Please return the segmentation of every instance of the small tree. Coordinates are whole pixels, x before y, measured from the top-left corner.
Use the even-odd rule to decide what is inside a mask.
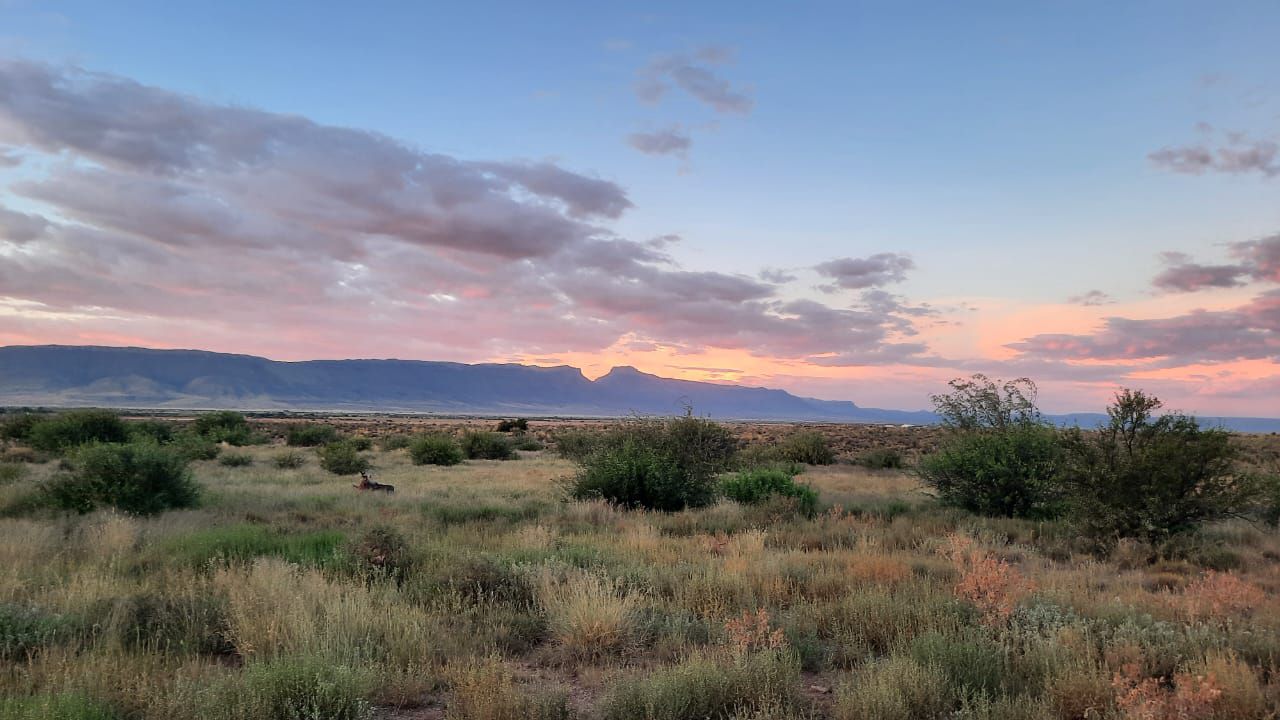
[[[322,446],[318,451],[322,468],[336,475],[352,475],[368,469],[370,465],[368,458],[360,453],[352,443],[345,441],[338,441]]]
[[[207,413],[200,415],[193,423],[191,429],[195,435],[216,442],[225,442],[229,444],[239,446],[252,444],[255,439],[245,416],[241,413],[234,411],[227,410]]]
[[[950,382],[951,393],[931,396],[937,413],[951,433],[934,453],[922,459],[918,468],[922,480],[933,489],[943,503],[985,515],[1038,518],[1052,516],[1060,510],[1062,492],[1056,476],[1062,462],[1057,430],[1044,422],[1035,404],[1037,389],[1031,380],[1024,378],[999,383],[977,373],[967,380],[957,379]]]
[[[1238,515],[1248,511],[1260,493],[1256,483],[1233,472],[1235,453],[1225,430],[1201,428],[1195,418],[1177,413],[1155,416],[1162,402],[1139,391],[1124,389],[1107,410],[1109,421],[1096,432],[1087,434],[1076,428],[1066,434],[1065,446],[1068,457],[1064,479],[1072,493],[1073,517],[1096,540],[1107,545],[1120,538],[1138,538],[1156,542],[1194,529],[1206,522]]]
[[[47,484],[46,490],[53,506],[84,513],[101,506],[113,506],[125,512],[151,514],[170,508],[190,507],[198,500],[198,487],[193,481],[185,458],[178,450],[148,442],[139,443],[90,445],[78,451],[71,459],[71,470],[56,477]]]

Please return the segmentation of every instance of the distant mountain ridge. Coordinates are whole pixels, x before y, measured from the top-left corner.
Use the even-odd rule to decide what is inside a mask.
[[[418,413],[614,417],[633,413],[670,415],[691,406],[697,414],[722,419],[910,424],[932,424],[938,420],[932,412],[863,408],[854,403],[801,397],[782,390],[663,378],[623,365],[592,381],[576,368],[406,360],[321,360],[285,362],[253,356],[193,350],[162,350],[128,347],[46,345],[0,347],[0,406],[89,406],[141,408],[414,412]],[[1246,432],[1280,432],[1280,418],[1202,418],[1207,422]],[[1056,422],[1091,427],[1106,418],[1102,414],[1084,413],[1049,417]]]

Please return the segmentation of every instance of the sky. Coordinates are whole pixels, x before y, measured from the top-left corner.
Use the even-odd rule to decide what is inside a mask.
[[[1146,388],[1173,409],[1204,415],[1280,416],[1280,5],[1274,2],[404,3],[0,2],[0,344],[89,344],[208,349],[282,359],[391,358],[576,365],[593,378],[620,364],[671,377],[768,386],[875,407],[923,409],[950,378],[974,373],[1035,379],[1046,411],[1099,411],[1119,387]]]

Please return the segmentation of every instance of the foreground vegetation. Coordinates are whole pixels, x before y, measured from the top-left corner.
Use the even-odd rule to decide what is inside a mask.
[[[1268,718],[1280,711],[1280,534],[1267,523],[1268,501],[1260,489],[1241,506],[1233,478],[1261,477],[1279,448],[1250,438],[1259,467],[1204,467],[1231,497],[1232,513],[1207,512],[1159,534],[1129,529],[1102,506],[1088,506],[1089,518],[1107,518],[1096,533],[1080,522],[1082,486],[1104,501],[1106,433],[1060,434],[1037,423],[1028,413],[959,414],[935,454],[903,445],[836,451],[839,432],[880,437],[874,429],[781,430],[772,440],[693,417],[630,421],[602,431],[540,427],[537,420],[417,431],[366,424],[244,422],[232,412],[192,422],[123,421],[113,416],[8,416],[0,487],[0,718],[374,718],[903,718]],[[367,468],[396,493],[359,493],[347,472]],[[951,489],[925,493],[924,479],[945,468]],[[998,494],[967,471],[997,466]]]

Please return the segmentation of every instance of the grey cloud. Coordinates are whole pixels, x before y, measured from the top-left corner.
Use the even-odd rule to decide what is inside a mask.
[[[916,266],[910,257],[896,253],[878,253],[865,258],[844,258],[828,261],[815,266],[815,270],[822,276],[832,279],[831,289],[864,289],[904,281],[907,272]]]
[[[797,277],[787,270],[772,268],[767,268],[760,271],[758,275],[760,279],[773,284],[785,284],[796,281]]]
[[[705,48],[692,55],[680,53],[658,57],[642,70],[636,88],[637,95],[646,102],[656,103],[662,99],[672,85],[678,87],[700,102],[709,106],[718,112],[745,114],[750,112],[754,105],[753,99],[745,92],[735,89],[729,81],[719,76],[706,66],[727,62],[731,56],[727,50],[720,48]]]
[[[630,146],[643,153],[653,155],[664,155],[668,154],[684,157],[690,148],[692,143],[690,136],[678,127],[673,127],[650,132],[637,132],[628,136],[627,141]]]
[[[1108,304],[1112,304],[1116,301],[1109,294],[1095,289],[1076,296],[1068,297],[1067,303],[1085,306],[1099,306]]]
[[[1225,141],[1214,147],[1203,144],[1164,148],[1150,153],[1147,158],[1156,166],[1170,172],[1198,175],[1213,172],[1232,174],[1247,174],[1256,172],[1270,178],[1280,174],[1280,148],[1274,140],[1252,139],[1241,133],[1227,133]]]
[[[1226,288],[1242,286],[1250,281],[1280,283],[1280,233],[1257,240],[1228,243],[1229,254],[1240,262],[1233,264],[1208,265],[1196,262],[1185,253],[1169,252],[1163,254],[1163,259],[1171,266],[1153,278],[1154,287],[1173,292],[1192,292],[1207,288]]]
[[[49,225],[48,221],[42,216],[13,211],[0,206],[0,241],[7,241],[17,244],[27,243],[41,236]]]

